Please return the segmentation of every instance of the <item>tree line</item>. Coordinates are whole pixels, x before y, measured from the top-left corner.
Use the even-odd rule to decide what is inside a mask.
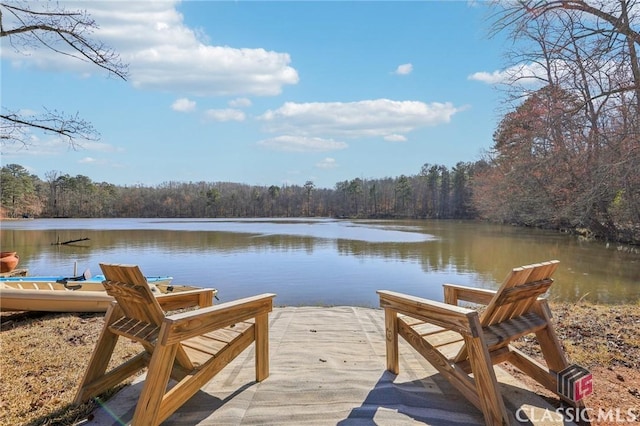
[[[260,186],[228,182],[166,182],[156,186],[120,186],[104,182],[98,183],[83,175],[71,176],[58,171],[47,172],[44,180],[30,173],[22,165],[10,164],[1,168],[2,209],[7,217],[60,217],[93,218],[154,217],[227,218],[262,217],[318,217],[381,218],[447,218],[471,219],[477,216],[472,204],[470,183],[475,165],[471,163],[459,163],[450,171],[446,166],[425,164],[418,175],[378,179],[355,179],[338,182],[333,189],[317,188],[311,180],[302,185],[282,185]]]
[[[487,219],[495,222],[579,232],[593,237],[636,244],[640,243],[640,221],[626,222],[613,221],[613,233],[606,226],[590,227],[591,219],[580,214],[559,216],[560,212],[549,200],[536,198],[538,189],[544,193],[544,188],[533,188],[542,181],[537,177],[520,177],[521,189],[516,188],[514,181],[509,189],[506,182],[496,182],[499,168],[483,159],[476,162],[461,162],[451,169],[442,165],[424,164],[418,174],[376,179],[356,178],[339,182],[332,188],[317,188],[311,180],[302,185],[282,185],[260,186],[229,182],[167,182],[154,186],[121,186],[103,182],[94,182],[85,175],[72,176],[58,172],[47,172],[45,181],[28,172],[23,166],[12,164],[2,167],[0,174],[1,204],[4,216],[12,218],[26,217],[55,218],[65,217],[78,218],[197,218],[318,217],[400,219]],[[618,196],[612,200],[611,212],[625,219],[630,213],[625,211],[629,204]]]

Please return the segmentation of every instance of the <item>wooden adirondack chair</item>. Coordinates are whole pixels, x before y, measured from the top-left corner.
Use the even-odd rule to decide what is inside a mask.
[[[560,262],[554,261],[524,266],[512,270],[497,291],[444,284],[444,303],[424,299],[390,291],[379,290],[380,305],[385,311],[387,369],[395,374],[399,374],[398,343],[398,334],[424,357],[472,403],[481,410],[488,425],[509,424],[510,420],[499,389],[493,365],[507,361],[549,389],[557,394],[557,373],[569,366],[551,323],[551,314],[546,300],[541,297],[553,282],[551,277]],[[547,365],[542,365],[512,346],[509,342],[531,333],[535,333]],[[456,306],[460,300],[488,306],[480,315],[474,310]]]
[[[256,345],[255,356],[256,381],[263,381],[269,374],[268,341],[268,314],[272,309],[273,294],[263,294],[211,307],[213,292],[209,290],[154,296],[138,266],[100,264],[106,279],[103,283],[108,293],[117,300],[110,307],[105,318],[105,324],[77,393],[75,402],[80,403],[107,390],[143,368],[148,367],[146,379],[137,404],[132,425],[157,425],[165,420],[191,397],[216,374],[254,341]],[[108,372],[106,370],[116,343],[120,336],[142,343],[143,352]],[[162,307],[171,310],[188,306],[200,305],[198,309],[167,316]],[[176,380],[176,384],[168,388],[169,378]]]

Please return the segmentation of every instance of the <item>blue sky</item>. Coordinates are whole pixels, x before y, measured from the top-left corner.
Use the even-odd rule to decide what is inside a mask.
[[[492,135],[504,111],[501,92],[494,86],[503,74],[505,42],[502,38],[489,38],[489,9],[480,1],[374,2],[252,2],[192,1],[182,2],[140,1],[60,2],[70,10],[85,7],[100,26],[93,37],[116,49],[131,70],[127,82],[111,77],[95,66],[44,50],[16,52],[2,39],[2,107],[29,113],[50,109],[78,115],[92,123],[102,136],[98,142],[83,141],[80,149],[70,150],[67,142],[54,136],[33,132],[31,146],[3,145],[2,164],[17,163],[43,178],[51,170],[121,185],[156,185],[165,182],[231,181],[257,185],[303,184],[310,179],[318,187],[332,188],[337,182],[357,178],[379,178],[418,174],[423,163],[453,165],[460,161],[475,161],[492,143]]]

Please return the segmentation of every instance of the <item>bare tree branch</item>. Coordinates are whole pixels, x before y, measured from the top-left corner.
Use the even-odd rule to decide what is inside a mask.
[[[26,38],[22,43],[28,43],[34,41],[29,39],[34,39],[44,46],[57,53],[68,55],[80,60],[91,62],[126,81],[128,74],[128,65],[122,62],[117,52],[101,43],[87,37],[99,26],[90,17],[86,11],[78,11],[72,12],[62,9],[51,11],[38,11],[25,7],[20,7],[4,2],[0,2],[0,11],[2,7],[16,18],[20,25],[11,29],[4,29],[4,22],[0,26],[0,37],[10,37],[20,35]],[[54,42],[60,42],[72,49],[70,53],[55,47]],[[50,42],[44,37],[52,37]],[[0,20],[4,16],[0,14]],[[13,40],[11,44],[16,45]]]
[[[516,109],[505,116],[494,136],[494,159],[482,176],[475,176],[486,199],[481,206],[485,213],[511,222],[561,227],[585,226],[602,238],[622,239],[622,235],[637,227],[640,199],[638,195],[640,162],[640,65],[637,52],[640,41],[637,30],[639,22],[637,0],[590,0],[518,0],[507,2],[495,2],[497,9],[492,34],[508,32],[514,42],[507,70],[515,70],[505,86],[514,100],[520,101]],[[534,77],[546,82],[539,87],[525,86]],[[522,75],[528,69],[535,75]]]
[[[586,13],[599,18],[607,22],[620,33],[633,40],[633,42],[640,45],[640,33],[632,29],[629,22],[624,17],[628,8],[623,4],[621,8],[621,16],[614,16],[613,14],[589,5],[585,0],[557,0],[555,1],[539,1],[530,7],[533,12],[543,13],[555,9],[561,9],[574,10]]]
[[[0,136],[3,144],[10,142],[19,142],[25,145],[29,144],[28,138],[29,130],[33,128],[38,129],[46,133],[58,135],[67,139],[71,147],[76,149],[82,146],[78,139],[93,141],[99,140],[99,134],[91,124],[80,117],[78,113],[71,115],[66,115],[58,111],[50,111],[45,109],[45,113],[40,115],[27,117],[15,112],[8,112],[4,111],[0,116]]]
[[[0,38],[6,38],[16,51],[20,52],[29,47],[44,47],[56,53],[93,64],[126,81],[128,74],[128,65],[122,62],[118,53],[102,43],[91,38],[92,32],[99,27],[85,10],[69,11],[57,5],[51,9],[48,2],[10,2],[0,1]],[[12,143],[31,144],[28,137],[29,129],[35,129],[65,137],[73,149],[80,146],[78,139],[97,140],[99,135],[92,125],[76,114],[68,115],[58,111],[45,109],[43,114],[32,116],[6,110],[0,114],[0,146]],[[12,28],[7,28],[6,16],[13,17]]]

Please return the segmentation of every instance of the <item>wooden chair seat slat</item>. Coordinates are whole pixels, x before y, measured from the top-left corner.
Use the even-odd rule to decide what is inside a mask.
[[[424,333],[421,331],[419,326],[411,326],[415,333],[426,341],[432,346],[438,348],[453,344],[460,342],[463,342],[463,337],[458,333],[452,331],[444,330],[440,330],[430,333]]]
[[[252,326],[255,325],[251,322],[242,322],[231,327],[204,334],[204,335],[191,338],[183,341],[183,346],[190,356],[198,359],[200,363],[206,362],[206,357],[213,357],[219,352],[226,347],[231,346],[247,332],[253,332]]]
[[[435,347],[439,347],[463,341],[463,336],[458,333],[450,331],[442,331],[444,332],[436,333],[431,335],[423,336],[424,339],[430,342],[431,345]]]
[[[196,349],[190,347],[185,345],[184,348],[186,353],[189,357],[194,367],[192,371],[194,371],[204,365],[213,358],[215,357],[215,352],[213,355],[207,352],[204,352],[200,350]],[[229,345],[224,345],[218,349],[218,351],[223,349]]]
[[[446,358],[452,360],[464,345],[465,341],[461,338],[458,340],[452,340],[447,343],[441,342],[438,346],[432,345]],[[430,343],[431,343],[431,339],[425,339]]]
[[[412,327],[414,327],[418,326],[422,324],[426,324],[430,327],[432,325],[423,320],[409,316],[405,315],[400,315],[399,313],[398,318],[398,319],[402,321],[408,325]]]
[[[225,347],[231,345],[235,339],[228,341],[222,341],[202,336],[197,336],[183,341],[182,345],[185,349],[190,348],[188,349],[196,350],[202,353],[209,354],[209,356],[213,356]],[[243,334],[238,334],[235,338],[240,338]]]
[[[160,327],[144,322],[131,319],[126,317],[122,317],[113,324],[109,326],[109,330],[119,335],[139,342],[143,341],[151,343],[156,341],[159,333]]]
[[[483,327],[483,332],[486,344],[490,349],[495,346],[510,342],[528,334],[534,333],[547,326],[546,321],[534,312],[530,312],[521,316],[514,318],[489,326]]]
[[[236,338],[241,334],[245,333],[247,329],[251,327],[255,323],[247,321],[248,322],[240,322],[228,327],[204,334],[201,336],[227,343]]]
[[[446,330],[445,328],[431,324],[425,323],[420,323],[422,324],[418,324],[411,326],[415,331],[423,336],[427,336],[433,334],[439,333]]]

